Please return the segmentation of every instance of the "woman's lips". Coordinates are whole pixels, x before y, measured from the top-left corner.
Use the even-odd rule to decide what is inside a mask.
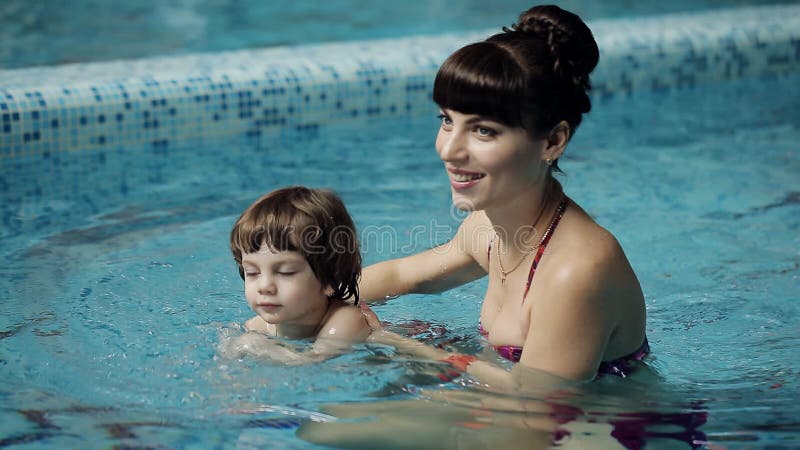
[[[452,187],[457,190],[469,188],[479,183],[485,176],[485,174],[477,172],[473,172],[460,169],[449,168],[448,170]]]

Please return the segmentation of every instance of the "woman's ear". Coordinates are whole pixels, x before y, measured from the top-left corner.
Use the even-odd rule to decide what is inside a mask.
[[[333,287],[329,285],[326,285],[323,289],[325,296],[330,297],[333,295],[334,291]]]
[[[543,158],[547,161],[554,161],[560,158],[563,153],[570,138],[570,127],[567,122],[562,120],[552,128],[547,138],[547,143],[543,153]]]

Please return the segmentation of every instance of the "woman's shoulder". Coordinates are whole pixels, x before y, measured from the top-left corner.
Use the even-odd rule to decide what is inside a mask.
[[[568,259],[567,263],[582,264],[596,264],[608,263],[625,256],[622,248],[615,236],[592,218],[578,205],[573,203],[572,211],[574,215],[574,220],[568,221],[562,225],[565,229],[561,239],[557,241],[566,251],[564,256]],[[581,258],[575,258],[578,254]]]
[[[494,235],[494,230],[491,222],[483,211],[472,211],[464,220],[461,224],[458,231],[459,237],[462,241],[458,245],[483,266],[486,267],[488,256],[487,251]]]
[[[481,233],[487,237],[491,235],[492,231],[491,223],[484,211],[473,211],[466,216],[459,227],[459,231],[473,236],[476,233]]]
[[[563,220],[563,230],[559,229],[551,242],[552,249],[547,247],[553,258],[549,266],[556,269],[550,280],[562,286],[590,286],[610,288],[616,290],[622,285],[634,284],[638,288],[638,284],[622,247],[614,235],[596,222],[579,207],[575,204],[573,220]]]

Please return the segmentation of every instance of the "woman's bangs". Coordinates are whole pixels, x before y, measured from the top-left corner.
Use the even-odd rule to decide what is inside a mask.
[[[522,126],[522,108],[524,80],[518,67],[509,63],[504,50],[490,43],[480,42],[463,48],[449,57],[441,67],[434,82],[433,99],[440,107],[457,111],[466,114],[473,114],[489,118],[510,126]]]

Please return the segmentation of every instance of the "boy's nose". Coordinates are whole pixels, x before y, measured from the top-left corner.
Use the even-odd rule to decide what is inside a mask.
[[[258,285],[258,289],[259,293],[264,294],[274,294],[276,291],[276,286],[274,282],[273,277],[265,275],[259,277]]]

